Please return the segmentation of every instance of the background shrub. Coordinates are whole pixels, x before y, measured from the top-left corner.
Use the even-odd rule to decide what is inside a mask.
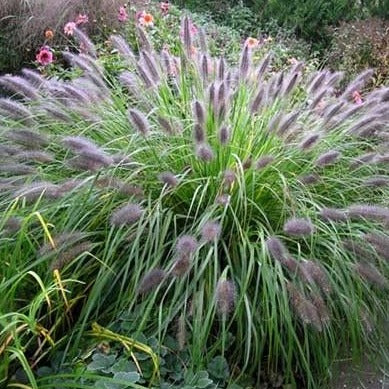
[[[331,29],[332,39],[332,45],[328,52],[328,65],[333,69],[337,69],[343,71],[347,74],[347,79],[349,79],[362,70],[368,68],[375,68],[375,73],[374,84],[384,84],[388,81],[389,73],[389,21],[382,19],[371,18],[373,19],[360,20],[349,22],[342,22],[339,27]]]

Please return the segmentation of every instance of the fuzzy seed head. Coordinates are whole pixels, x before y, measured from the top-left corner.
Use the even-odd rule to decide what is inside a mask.
[[[275,159],[275,157],[270,155],[264,155],[256,161],[255,166],[257,170],[263,169],[264,168],[271,164]]]
[[[144,276],[140,282],[138,289],[138,293],[141,294],[145,294],[150,292],[157,287],[164,281],[166,277],[166,273],[161,269],[160,268],[156,268],[151,270]]]
[[[338,151],[334,150],[330,150],[330,151],[324,153],[319,156],[315,162],[316,167],[323,167],[328,166],[333,164],[338,160],[341,155],[342,154]]]
[[[221,144],[222,145],[226,145],[228,142],[230,138],[230,132],[227,126],[222,126],[219,131],[219,141]]]
[[[320,212],[320,216],[323,221],[328,222],[342,222],[347,221],[347,215],[344,210],[333,208],[323,208]]]
[[[214,158],[214,154],[212,149],[209,145],[205,143],[202,143],[197,146],[196,151],[197,158],[205,162],[209,162],[213,160]]]
[[[112,226],[116,227],[120,227],[125,225],[129,225],[133,224],[138,221],[141,217],[144,211],[142,207],[138,204],[133,203],[129,203],[115,210],[112,215],[110,220]]]
[[[286,248],[280,239],[276,237],[269,237],[265,242],[267,249],[273,258],[274,259],[282,263],[285,259],[289,257],[289,254]]]
[[[308,236],[312,235],[315,231],[315,228],[310,219],[304,218],[290,218],[285,224],[283,230],[286,234],[293,236],[300,237]]]
[[[220,224],[214,221],[207,221],[203,226],[201,230],[201,234],[203,242],[210,242],[218,240],[219,237],[221,233],[221,228]]]
[[[228,280],[219,280],[216,290],[216,304],[217,310],[219,314],[226,317],[231,313],[235,306],[235,294],[236,296],[235,286],[233,282]]]
[[[197,250],[198,244],[197,239],[190,235],[184,235],[177,240],[176,247],[176,251],[179,256],[184,255],[190,256],[192,254]]]
[[[158,177],[161,182],[165,185],[169,187],[176,187],[178,183],[178,181],[176,177],[173,173],[169,172],[162,172]]]
[[[136,109],[129,109],[128,113],[128,117],[134,129],[144,136],[148,135],[150,127],[148,120],[142,112]]]

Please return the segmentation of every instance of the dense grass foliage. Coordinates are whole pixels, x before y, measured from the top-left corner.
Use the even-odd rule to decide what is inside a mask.
[[[387,316],[389,223],[387,150],[389,90],[382,87],[354,102],[355,96],[372,74],[369,70],[360,75],[338,96],[333,92],[342,74],[322,71],[307,75],[300,61],[282,72],[272,72],[270,55],[257,64],[251,60],[255,50],[247,41],[242,50],[240,63],[232,68],[221,58],[210,58],[202,32],[194,42],[187,17],[182,23],[180,56],[174,57],[166,49],[155,53],[146,32],[138,27],[139,56],[118,36],[110,37],[126,69],[115,79],[104,72],[92,42],[79,30],[75,35],[82,42],[83,54],[64,53],[65,58],[82,74],[71,80],[48,79],[26,69],[22,76],[2,76],[0,84],[16,95],[13,99],[1,99],[0,193],[1,225],[0,252],[0,344],[2,383],[18,380],[12,374],[21,366],[31,388],[49,387],[55,376],[39,378],[36,370],[57,354],[63,363],[75,363],[78,371],[60,376],[61,387],[92,387],[97,376],[84,369],[89,358],[82,353],[99,343],[93,335],[122,343],[136,363],[138,357],[130,351],[149,352],[155,371],[145,384],[158,387],[159,360],[169,339],[177,336],[179,347],[191,356],[183,368],[197,373],[216,357],[227,358],[230,373],[228,383],[238,383],[248,375],[254,387],[278,373],[286,385],[317,388],[337,355],[351,349],[355,358],[373,347],[376,352],[383,334],[379,322]],[[141,334],[158,339],[152,348],[132,341]],[[126,317],[125,331],[116,326],[117,320]],[[185,385],[178,379],[170,385],[181,389]],[[80,370],[85,374],[81,386]]]

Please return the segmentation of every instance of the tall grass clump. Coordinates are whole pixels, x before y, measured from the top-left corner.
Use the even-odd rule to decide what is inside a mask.
[[[127,69],[116,80],[106,76],[98,60],[87,54],[72,55],[71,62],[80,69],[81,76],[70,81],[44,79],[37,85],[31,76],[0,77],[0,84],[19,97],[0,100],[2,124],[0,154],[0,275],[0,350],[6,383],[21,366],[31,387],[39,387],[36,370],[60,350],[63,363],[78,360],[81,349],[91,347],[90,328],[95,321],[111,330],[120,316],[130,317],[124,336],[137,337],[140,333],[158,338],[159,346],[152,351],[162,354],[165,341],[175,335],[178,321],[180,343],[190,355],[189,371],[199,371],[216,355],[227,359],[231,373],[230,383],[251,375],[255,388],[277,372],[282,375],[284,383],[297,387],[318,388],[337,355],[350,352],[356,358],[380,345],[382,320],[386,318],[389,268],[387,254],[389,217],[387,156],[389,88],[378,89],[363,97],[363,104],[355,105],[352,92],[361,88],[371,73],[366,73],[354,80],[339,97],[333,91],[342,75],[324,71],[306,75],[301,63],[277,73],[269,72],[270,57],[256,65],[250,47],[243,47],[240,64],[232,68],[221,58],[212,58],[204,48],[194,50],[188,20],[184,20],[180,56],[174,57],[165,49],[161,54],[154,51],[144,30],[140,30],[139,55],[129,57],[125,42],[117,38]]]

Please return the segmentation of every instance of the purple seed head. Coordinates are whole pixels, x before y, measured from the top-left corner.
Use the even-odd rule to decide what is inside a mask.
[[[41,133],[36,132],[32,130],[24,129],[19,129],[17,130],[10,130],[6,132],[5,136],[16,143],[24,145],[26,148],[33,149],[45,146],[49,143],[49,138]]]
[[[370,187],[379,188],[385,187],[389,185],[389,179],[387,176],[383,176],[375,175],[377,176],[372,176],[368,178],[363,181],[363,185],[366,186]]]
[[[205,113],[203,105],[200,101],[196,100],[193,104],[193,113],[196,123],[203,126],[205,123]]]
[[[215,200],[216,204],[217,204],[224,207],[228,205],[230,202],[230,195],[226,194],[222,194],[222,195],[217,196]]]
[[[145,51],[141,51],[140,57],[146,68],[148,73],[156,84],[160,81],[160,76],[158,68],[154,58],[153,57],[149,52]]]
[[[160,174],[159,173],[158,179],[165,185],[169,187],[176,187],[178,183],[178,181],[176,177],[173,173],[169,172],[164,172]]]
[[[116,35],[111,35],[110,37],[110,41],[111,41],[114,48],[118,51],[122,58],[126,60],[129,64],[134,64],[135,62],[135,56],[133,52],[129,46],[128,45],[126,41],[122,36]]]
[[[294,217],[288,220],[287,220],[284,226],[283,231],[287,234],[292,236],[301,237],[308,236],[313,234],[315,230],[315,228],[310,219],[304,218],[296,218]]]
[[[228,169],[223,172],[223,181],[224,185],[226,188],[230,188],[233,184],[235,182],[236,176],[235,172],[229,169]]]
[[[93,57],[96,58],[97,55],[95,46],[89,38],[84,32],[77,28],[74,28],[73,32],[75,37],[82,45],[84,51]]]
[[[177,257],[172,269],[172,274],[177,277],[180,277],[185,275],[189,270],[191,266],[191,260],[190,255],[184,254],[182,254]]]
[[[22,219],[18,217],[10,216],[4,224],[3,227],[4,233],[7,235],[15,234],[16,233],[21,229],[22,223]]]
[[[151,53],[152,51],[152,45],[149,39],[147,34],[143,28],[139,26],[138,26],[136,32],[137,30],[137,35],[138,41],[140,46],[143,50]]]
[[[148,135],[150,127],[148,120],[142,112],[136,109],[129,109],[128,113],[128,117],[131,123],[137,132],[138,131],[141,135],[145,136]]]
[[[93,245],[90,241],[84,241],[86,242],[81,242],[73,247],[61,252],[59,252],[55,260],[51,263],[50,268],[52,270],[58,269],[60,270],[82,254],[90,251]]]
[[[333,208],[323,208],[320,212],[320,217],[326,222],[342,222],[347,221],[347,216],[344,210]]]
[[[217,77],[219,81],[223,81],[225,77],[226,64],[224,59],[222,56],[218,61],[217,73]]]
[[[301,321],[305,324],[310,324],[314,326],[318,331],[322,331],[322,324],[316,308],[311,301],[310,301],[297,289],[298,288],[289,281],[286,286],[291,304],[295,312]]]
[[[137,67],[137,71],[146,88],[150,89],[155,87],[157,85],[156,84],[149,73],[145,66],[140,62],[138,62],[136,66]]]
[[[189,19],[186,15],[185,18],[184,17],[182,25],[183,35],[183,41],[185,49],[188,55],[191,51],[192,45],[191,33],[190,28],[190,24],[191,24]]]
[[[312,185],[317,183],[320,181],[320,177],[319,175],[315,173],[311,173],[311,174],[302,175],[298,177],[298,181],[304,185]]]
[[[194,139],[197,144],[202,144],[204,141],[205,143],[205,136],[206,138],[205,131],[203,125],[196,123],[195,122],[193,130]]]
[[[369,232],[371,233],[368,233],[363,236],[365,240],[371,244],[375,249],[377,253],[381,257],[388,261],[389,261],[389,237],[383,233],[373,232]]]
[[[177,240],[176,247],[176,251],[179,256],[184,255],[190,255],[194,253],[197,249],[198,245],[197,239],[190,235],[184,235]]]
[[[201,230],[201,232],[202,240],[206,242],[210,242],[214,241],[218,239],[221,233],[221,228],[220,224],[214,221],[207,221],[203,226]]]
[[[24,164],[18,163],[9,163],[5,164],[0,164],[0,173],[4,173],[12,175],[26,175],[33,174],[37,172],[36,169],[30,166]]]
[[[286,248],[278,237],[269,237],[265,242],[267,249],[273,258],[274,259],[282,263],[285,259],[289,257],[289,254]]]
[[[260,109],[265,98],[265,92],[264,88],[261,87],[258,91],[253,100],[251,104],[250,110],[251,114],[253,114],[257,113]]]
[[[354,204],[347,208],[348,215],[352,218],[363,218],[375,220],[380,221],[389,221],[389,208],[377,205],[361,204]]]
[[[316,167],[323,167],[328,166],[333,164],[338,160],[341,155],[342,154],[338,151],[334,150],[330,150],[330,151],[324,153],[320,155],[319,156],[315,162]]]
[[[230,132],[227,126],[222,126],[219,131],[219,140],[222,145],[226,145],[228,142],[230,138]]]
[[[306,151],[313,147],[320,139],[321,135],[318,133],[312,133],[304,138],[301,142],[298,147],[302,150]]]
[[[205,162],[209,162],[213,160],[214,158],[214,154],[212,149],[209,145],[205,143],[200,143],[196,148],[196,154],[197,158]]]
[[[262,169],[266,167],[273,162],[274,162],[275,158],[274,156],[268,155],[264,155],[256,161],[255,166],[258,170]]]
[[[246,45],[245,45],[242,51],[240,62],[239,73],[241,79],[245,79],[248,75],[251,64],[251,53],[250,48]]]
[[[373,263],[371,263],[360,261],[360,262],[355,263],[354,268],[360,276],[368,282],[381,288],[387,288],[388,286],[388,280],[384,277]]]
[[[145,294],[150,292],[157,287],[164,281],[166,277],[166,273],[161,269],[160,268],[156,268],[151,270],[142,278],[138,287],[138,293],[141,294]]]
[[[115,210],[112,214],[110,220],[112,226],[118,227],[132,224],[138,221],[141,217],[144,211],[142,207],[138,204],[133,203],[129,203]]]
[[[217,285],[216,292],[216,304],[217,310],[220,315],[227,316],[231,313],[235,306],[236,293],[235,286],[233,282],[228,280],[219,280]]]

